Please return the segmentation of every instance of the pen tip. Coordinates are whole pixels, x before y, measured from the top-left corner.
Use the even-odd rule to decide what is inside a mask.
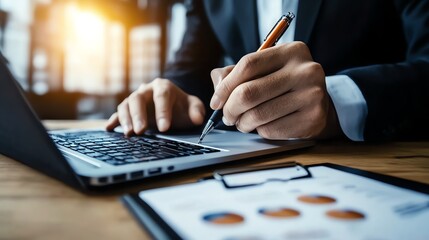
[[[209,120],[207,124],[206,124],[204,128],[197,144],[200,144],[205,137],[213,128],[213,126],[214,122],[210,120]]]

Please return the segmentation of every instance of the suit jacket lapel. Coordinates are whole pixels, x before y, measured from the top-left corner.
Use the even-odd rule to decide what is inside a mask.
[[[234,2],[235,6],[234,6],[236,18],[239,27],[238,27],[240,31],[241,37],[243,41],[244,52],[241,54],[246,54],[257,50],[259,43],[259,37],[258,30],[257,17],[256,0],[236,0]]]
[[[296,26],[295,36],[295,40],[300,41],[307,43],[309,42],[312,31],[319,12],[320,7],[322,3],[322,0],[300,0],[299,3]]]

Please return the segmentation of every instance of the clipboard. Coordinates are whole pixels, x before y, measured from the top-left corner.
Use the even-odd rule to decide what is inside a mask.
[[[382,225],[392,231],[392,235],[369,231],[366,238],[378,238],[388,236],[388,239],[416,239],[429,239],[429,229],[425,225],[429,220],[429,185],[417,182],[380,174],[329,163],[318,164],[305,166],[294,162],[289,162],[284,164],[248,168],[228,169],[213,172],[213,177],[195,183],[185,184],[185,187],[193,187],[193,185],[208,181],[215,182],[227,191],[233,191],[248,192],[256,188],[263,189],[269,186],[274,189],[279,185],[286,184],[290,186],[301,184],[316,179],[329,183],[329,177],[312,176],[313,169],[323,169],[336,172],[350,178],[356,177],[370,182],[379,187],[377,191],[381,192],[380,196],[391,194],[386,190],[382,190],[383,185],[386,189],[401,192],[401,196],[416,194],[416,198],[405,198],[402,203],[395,204],[392,209],[393,215],[402,217],[408,224],[414,221],[412,229],[408,229],[405,224],[401,224],[402,229],[390,228],[386,225]],[[163,213],[142,198],[140,194],[154,190],[147,190],[136,194],[129,194],[121,197],[121,201],[140,224],[155,239],[185,239],[192,238],[171,222],[168,218],[168,213]],[[369,213],[353,212],[353,208],[347,208],[345,212],[333,212],[336,208],[336,203],[328,203],[320,208],[310,201],[330,201],[328,196],[316,196],[323,199],[311,199],[311,195],[309,199],[302,198],[301,201],[308,201],[309,209],[324,209],[324,216],[318,214],[327,220],[327,224],[345,226],[342,232],[337,232],[334,238],[338,237],[351,239],[347,229],[353,232],[367,221],[377,219]],[[273,224],[284,223],[293,223],[293,220],[282,220],[281,217],[294,215],[292,211],[287,212],[283,210],[275,212],[268,210],[260,209],[254,212],[259,216],[267,218],[271,217],[278,218],[274,220],[270,219],[264,221]],[[329,232],[324,232],[321,228],[311,232],[300,231],[300,224],[296,222],[297,230],[282,235],[282,239],[291,239],[308,236],[330,238]],[[281,169],[299,169],[296,174],[291,177],[269,177],[262,180],[255,179],[250,175],[255,174],[264,175],[258,173],[277,171],[281,174]],[[232,233],[230,237],[221,237],[225,239],[265,239],[263,235],[258,235],[248,231],[244,232],[237,231]],[[201,221],[206,220],[212,221],[216,214],[201,216]],[[209,223],[204,223],[218,232],[223,228]],[[168,193],[182,185],[160,189]],[[235,215],[227,221],[241,221]],[[312,215],[307,213],[297,217],[302,219]],[[418,232],[413,231],[414,227],[418,228],[419,224],[423,226]],[[227,177],[241,175],[241,178],[236,179]],[[250,179],[249,183],[243,184],[243,179]],[[352,192],[358,190],[350,186]],[[341,217],[349,217],[346,221]],[[234,227],[226,227],[231,230]],[[204,239],[210,239],[209,235]],[[213,239],[218,239],[216,235]],[[386,214],[379,215],[390,216]]]

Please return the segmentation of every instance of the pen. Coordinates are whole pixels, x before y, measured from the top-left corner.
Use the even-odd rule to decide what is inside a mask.
[[[268,34],[264,40],[262,44],[257,51],[258,51],[274,46],[284,33],[287,29],[292,21],[295,17],[294,13],[288,12],[288,14],[280,17],[280,18]],[[215,110],[206,124],[199,139],[198,144],[202,141],[207,134],[212,131],[217,124],[221,121],[222,117],[222,111],[221,109]]]

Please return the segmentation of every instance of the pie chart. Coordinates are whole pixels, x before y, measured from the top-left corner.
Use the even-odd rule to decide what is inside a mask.
[[[244,221],[244,217],[238,214],[230,212],[218,212],[216,213],[210,213],[203,216],[203,220],[212,224],[223,225],[227,225],[236,224],[240,223]]]
[[[335,219],[346,220],[355,220],[364,219],[365,217],[365,215],[361,213],[354,210],[344,209],[333,209],[335,210],[330,210],[326,212],[326,215],[330,217]]]
[[[300,212],[294,209],[290,208],[260,208],[258,212],[263,215],[268,217],[275,218],[281,218],[283,219],[288,218],[292,218],[300,216]]]
[[[328,204],[336,202],[336,199],[328,196],[322,195],[313,194],[311,195],[303,195],[299,197],[298,198],[299,201],[304,203],[311,204]]]

